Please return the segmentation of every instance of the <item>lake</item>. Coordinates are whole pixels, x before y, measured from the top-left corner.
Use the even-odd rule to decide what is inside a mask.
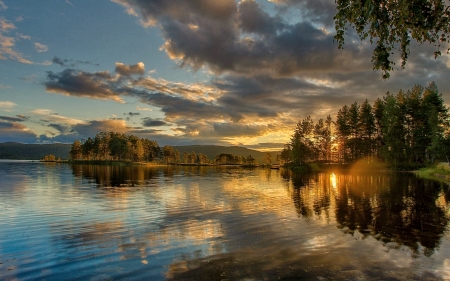
[[[340,170],[309,174],[297,174],[285,169],[275,170],[259,168],[251,169],[232,167],[168,167],[77,165],[23,161],[0,161],[0,280],[407,280],[450,280],[450,190],[448,185],[418,178],[409,173],[354,173]]]

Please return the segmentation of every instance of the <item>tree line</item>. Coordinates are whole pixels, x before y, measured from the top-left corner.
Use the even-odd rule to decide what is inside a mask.
[[[401,90],[395,95],[388,92],[382,98],[378,98],[372,105],[366,100],[360,105],[356,102],[350,105],[344,105],[338,112],[335,120],[328,116],[315,122],[309,117],[298,122],[289,143],[285,145],[280,157],[285,161],[298,165],[309,162],[326,162],[351,163],[366,157],[368,162],[376,160],[381,161],[393,167],[409,167],[431,163],[443,160],[447,161],[450,150],[449,115],[442,96],[434,81],[425,88],[419,85],[414,86],[411,90],[405,91]]]
[[[214,159],[209,159],[204,153],[186,152],[181,156],[179,151],[170,145],[165,145],[162,149],[157,142],[147,139],[115,132],[99,132],[94,138],[90,138],[79,140],[75,140],[69,153],[69,159],[73,161],[115,161],[138,162],[155,162],[163,164],[248,164],[255,165],[257,160],[250,155],[246,157],[229,154],[220,154]]]

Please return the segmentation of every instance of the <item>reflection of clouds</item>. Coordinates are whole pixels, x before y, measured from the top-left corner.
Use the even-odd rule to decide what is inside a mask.
[[[222,253],[225,250],[220,246],[216,245],[216,243],[220,243],[220,238],[224,236],[221,226],[220,221],[210,220],[201,221],[192,219],[179,223],[168,225],[161,228],[145,234],[145,239],[148,248],[152,249],[152,253],[157,253],[174,249],[181,248],[188,246],[200,246],[203,255],[210,255]]]
[[[230,206],[226,209],[234,209],[238,208],[241,213],[245,215],[258,214],[262,212],[275,214],[278,218],[289,216],[293,214],[293,209],[288,207],[292,205],[291,204],[288,194],[289,190],[283,190],[283,186],[272,182],[276,179],[279,179],[279,175],[275,176],[271,175],[270,177],[264,174],[265,170],[256,170],[254,174],[244,177],[233,177],[228,180],[223,182],[223,190],[227,197],[226,205]],[[266,181],[262,179],[266,177]]]
[[[233,280],[253,279],[258,280],[294,279],[300,276],[305,279],[327,278],[333,280],[353,279],[357,276],[363,279],[436,279],[449,277],[450,253],[450,241],[447,232],[439,232],[439,227],[427,225],[422,232],[422,236],[430,235],[436,228],[441,240],[430,257],[421,254],[425,249],[417,233],[410,237],[416,220],[417,206],[428,209],[427,218],[448,205],[435,185],[423,185],[423,190],[410,193],[414,188],[403,188],[402,182],[411,187],[415,183],[408,177],[394,178],[372,175],[351,176],[336,172],[336,189],[331,175],[327,173],[280,178],[284,172],[260,169],[251,170],[220,168],[165,167],[149,169],[145,167],[113,169],[73,166],[73,172],[66,166],[39,165],[42,170],[32,172],[25,168],[30,177],[27,190],[22,194],[29,216],[20,213],[20,227],[39,226],[39,236],[23,244],[0,242],[0,254],[15,247],[29,248],[41,255],[30,263],[18,263],[18,269],[26,270],[40,262],[59,262],[64,257],[75,261],[63,264],[75,272],[74,278],[83,279],[78,271],[109,263],[112,269],[121,267],[120,271],[97,271],[97,278],[139,275],[143,271],[160,279],[202,280],[212,276]],[[125,186],[105,188],[98,180],[123,182]],[[53,273],[39,273],[35,279],[44,279]],[[22,206],[19,198],[12,198],[12,203]],[[385,219],[392,219],[392,224],[382,225]],[[386,206],[391,207],[398,211],[386,212]],[[9,223],[8,218],[2,217],[0,223]],[[408,227],[403,230],[397,219]],[[385,199],[391,191],[393,199]],[[427,198],[420,204],[417,198]],[[131,180],[140,184],[130,185]],[[421,217],[423,223],[427,222],[425,217]],[[410,245],[417,245],[417,251]],[[5,204],[2,196],[0,204]]]

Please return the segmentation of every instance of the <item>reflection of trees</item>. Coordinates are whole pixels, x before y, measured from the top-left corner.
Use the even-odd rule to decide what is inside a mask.
[[[409,247],[415,254],[419,253],[419,244],[424,247],[423,254],[431,255],[435,248],[439,246],[440,239],[446,229],[449,219],[445,211],[445,207],[435,204],[442,190],[437,182],[420,179],[411,175],[399,174],[392,174],[377,177],[371,176],[345,176],[344,184],[339,186],[339,191],[336,202],[336,220],[342,225],[347,227],[351,230],[358,230],[363,233],[367,231],[378,235],[383,242],[395,242]]]
[[[338,175],[335,188],[330,182],[330,174],[289,174],[294,187],[292,194],[292,199],[299,215],[308,219],[325,213],[328,219],[328,210],[333,203],[330,196],[334,196],[335,214],[337,222],[346,232],[351,233],[357,231],[364,235],[370,234],[384,243],[392,242],[409,247],[415,255],[421,252],[427,256],[431,255],[438,246],[450,219],[445,209],[448,204],[449,191],[447,187],[442,188],[438,182],[420,179],[410,174],[378,174]],[[288,174],[284,174],[285,179]]]
[[[74,164],[72,167],[72,171],[75,176],[94,180],[97,185],[108,187],[133,186],[145,184],[146,181],[150,180],[156,176],[157,170],[151,167],[134,165],[94,165]]]
[[[309,218],[315,215],[320,217],[323,211],[327,219],[329,218],[329,208],[331,200],[330,193],[330,184],[324,174],[291,173],[291,177],[294,188],[292,192],[292,198],[298,214],[302,217]]]

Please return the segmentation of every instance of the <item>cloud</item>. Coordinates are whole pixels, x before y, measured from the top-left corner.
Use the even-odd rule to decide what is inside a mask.
[[[213,124],[214,132],[223,137],[251,137],[263,135],[269,131],[268,126],[256,125],[247,125],[228,123],[217,123]]]
[[[126,65],[122,63],[116,62],[116,66],[115,71],[121,75],[125,76],[129,76],[135,74],[141,75],[145,74],[145,68],[144,63],[140,62],[134,65]]]
[[[8,112],[15,106],[18,105],[10,101],[0,101],[0,109]]]
[[[0,115],[0,120],[3,120],[9,122],[22,122],[26,120],[27,119],[23,117],[25,116],[17,115],[17,117],[1,116]]]
[[[333,34],[314,25],[305,18],[299,17],[303,21],[295,23],[283,18],[282,14],[273,16],[263,10],[262,6],[253,0],[241,1],[237,7],[235,1],[225,1],[228,8],[221,12],[219,17],[210,16],[216,13],[215,4],[207,5],[202,1],[178,1],[174,0],[151,2],[128,0],[115,1],[132,10],[145,22],[157,22],[162,32],[165,42],[162,48],[171,59],[179,61],[182,67],[190,66],[196,70],[206,66],[215,73],[232,72],[247,75],[269,73],[279,76],[289,76],[295,74],[312,76],[319,72],[345,71],[354,72],[362,69],[371,70],[372,66],[367,58],[371,51],[350,42],[346,45],[346,49],[340,51],[333,43]],[[321,8],[326,8],[326,11],[333,11],[335,3],[323,0],[318,4],[312,1],[298,1],[298,5],[305,7],[310,19],[320,15]],[[317,21],[324,20],[320,16]]]
[[[167,123],[163,121],[158,119],[153,119],[148,117],[146,118],[142,118],[142,125],[145,127],[156,127],[165,126],[169,125]]]
[[[282,12],[293,8],[291,7],[297,8],[300,13],[300,16],[304,19],[316,23],[322,24],[328,27],[334,26],[333,16],[335,15],[336,11],[336,4],[334,0],[269,0],[272,2],[283,6],[279,7]]]
[[[71,127],[71,132],[83,137],[91,137],[95,136],[98,132],[108,132],[112,131],[122,133],[124,133],[128,131],[126,123],[124,120],[93,120],[84,123],[77,124]]]
[[[70,143],[75,140],[86,139],[90,137],[94,137],[97,133],[102,132],[108,132],[112,131],[122,133],[129,133],[130,131],[126,124],[125,120],[89,120],[69,125],[65,123],[52,123],[47,126],[58,131],[58,134],[47,132],[50,136],[46,135],[40,135],[38,139],[42,142],[55,142]]]
[[[31,40],[31,37],[29,35],[25,35],[20,33],[17,33],[17,37],[20,39],[27,40]]]
[[[0,10],[6,10],[8,8],[4,3],[3,1],[0,1]]]
[[[136,105],[136,109],[142,111],[152,111],[152,109],[150,108],[143,107],[137,106]]]
[[[129,115],[131,117],[135,116],[139,116],[141,114],[139,112],[135,113],[134,112],[130,112],[128,113],[124,113],[124,115]]]
[[[256,149],[256,150],[263,149],[269,149],[273,150],[273,149],[277,150],[281,150],[284,147],[285,143],[276,143],[270,142],[272,143],[260,143],[252,145],[246,145],[247,148]]]
[[[37,135],[36,135],[32,132],[24,125],[19,123],[12,122],[6,122],[0,121],[0,142],[16,142],[19,140],[24,143],[35,143],[37,140]]]
[[[30,112],[30,113],[38,116],[38,117],[41,121],[45,123],[50,123],[54,125],[50,127],[55,128],[54,124],[58,124],[64,126],[69,126],[78,124],[84,122],[81,120],[67,117],[59,114],[49,109],[36,109]]]
[[[67,69],[59,73],[47,72],[47,80],[44,84],[48,92],[63,94],[69,96],[83,97],[104,100],[112,100],[123,103],[123,100],[118,96],[120,95],[113,90],[113,78],[108,71],[91,73],[79,71],[72,69]]]
[[[257,2],[253,1],[242,1],[239,5],[238,16],[239,26],[243,32],[252,33],[270,36],[278,31],[282,31],[285,27],[285,25],[280,18],[273,18],[259,6]]]
[[[97,66],[99,65],[89,61],[81,61],[79,60],[75,61],[71,59],[63,59],[56,56],[50,61],[54,64],[58,64],[59,65],[62,67],[66,67],[73,68],[80,64],[91,65]]]
[[[45,44],[37,43],[38,42],[34,43],[34,46],[37,52],[47,52],[48,50],[48,46],[44,45]]]
[[[24,55],[14,49],[16,39],[13,37],[7,35],[10,31],[16,29],[15,25],[4,18],[2,16],[0,19],[0,60],[4,60],[9,59],[13,60],[18,61],[25,64],[33,64],[30,60],[24,58]]]
[[[66,59],[62,59],[60,58],[55,56],[52,60],[53,63],[56,64],[60,65],[60,66],[64,67],[69,66],[66,64],[70,61]]]
[[[61,134],[66,134],[70,132],[70,126],[69,126],[65,124],[58,124],[52,123],[47,126],[54,129],[55,129]]]

